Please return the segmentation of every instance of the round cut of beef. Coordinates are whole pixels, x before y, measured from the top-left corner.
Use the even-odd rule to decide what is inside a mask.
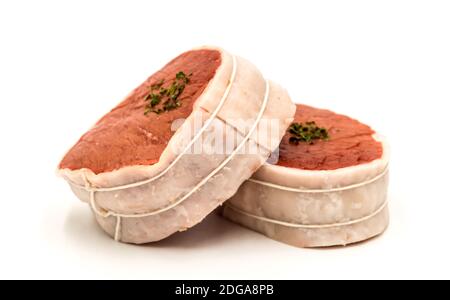
[[[217,47],[203,47],[183,53],[171,61],[134,90],[120,103],[97,122],[66,154],[59,165],[59,173],[67,181],[78,198],[90,205],[98,223],[109,235],[123,242],[140,244],[160,240],[178,231],[182,231],[195,225],[237,191],[238,187],[258,169],[277,146],[293,118],[295,107],[285,90],[275,83],[265,79],[255,66],[246,60]],[[227,140],[231,135],[234,141],[225,149],[220,149],[221,141]]]
[[[164,68],[149,78],[132,92],[125,100],[102,118],[97,123],[92,129],[83,135],[62,160],[59,167],[63,169],[75,170],[85,168],[90,170],[96,174],[114,171],[130,165],[152,165],[158,162],[162,154],[174,132],[171,128],[173,122],[178,119],[186,118],[192,113],[194,104],[215,74],[221,63],[221,53],[217,50],[204,49],[195,51],[186,52],[167,64]],[[179,98],[181,105],[178,109],[174,109],[168,113],[145,113],[147,102],[143,100],[154,87],[153,93],[159,96],[161,88],[168,89],[180,71],[186,76],[190,74],[188,84],[181,82],[185,87]]]
[[[371,238],[383,232],[386,228],[389,220],[387,202],[388,172],[389,151],[386,141],[368,126],[346,116],[304,105],[297,105],[294,122],[298,124],[314,124],[317,128],[326,130],[323,137],[306,141],[297,141],[290,129],[282,139],[279,149],[279,158],[276,164],[265,164],[248,180],[241,186],[236,194],[226,204],[223,210],[223,215],[230,220],[282,242],[299,247],[321,247],[350,244]],[[298,131],[307,126],[297,126]]]

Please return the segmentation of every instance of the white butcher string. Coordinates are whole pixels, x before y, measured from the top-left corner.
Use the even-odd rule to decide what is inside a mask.
[[[300,193],[326,193],[343,191],[360,187],[369,184],[378,180],[384,176],[388,171],[388,166],[386,166],[384,170],[378,175],[369,180],[354,184],[341,187],[332,188],[328,189],[301,189],[288,187],[254,179],[249,179],[248,181],[261,185],[281,190],[286,191]]]
[[[351,225],[363,222],[377,215],[386,207],[388,203],[387,198],[380,207],[372,213],[364,217],[345,222],[329,224],[321,224],[317,225],[307,224],[298,224],[276,220],[252,214],[242,210],[230,204],[226,204],[224,209],[229,208],[240,214],[265,222],[284,226],[293,228],[308,229],[318,229],[335,228],[335,227]]]
[[[92,189],[84,188],[90,192],[90,204],[95,213],[105,218],[112,216],[116,217],[115,240],[119,240],[121,225],[121,218],[140,218],[154,215],[162,213],[171,209],[183,202],[205,184],[214,176],[226,166],[241,149],[246,143],[257,127],[266,109],[269,97],[270,87],[269,83],[266,79],[265,86],[265,93],[262,105],[254,124],[252,126],[248,133],[234,151],[214,170],[199,183],[189,192],[175,202],[168,206],[158,210],[146,213],[138,214],[122,214],[109,211],[105,211],[101,212],[97,207],[95,201],[95,192],[100,191],[105,191],[105,189]],[[126,185],[126,187],[122,187],[122,189],[131,187],[130,185]],[[149,180],[145,183],[151,182]]]

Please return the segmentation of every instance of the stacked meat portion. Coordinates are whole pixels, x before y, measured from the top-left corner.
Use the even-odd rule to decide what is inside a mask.
[[[267,81],[257,69],[245,59],[230,54],[222,49],[207,47],[186,52],[177,57],[135,89],[123,101],[104,116],[71,148],[59,165],[59,172],[68,181],[74,192],[81,200],[90,204],[99,224],[106,232],[120,241],[132,243],[145,243],[160,240],[174,233],[192,227],[236,192],[239,186],[259,168],[277,146],[284,132],[292,120],[295,109],[286,91],[275,83]],[[230,135],[234,135],[234,144],[229,151],[207,151],[216,147],[217,141]],[[257,151],[244,151],[251,148]]]
[[[280,241],[299,247],[318,247],[344,245],[368,239],[383,232],[388,224],[387,190],[388,184],[388,169],[389,154],[386,142],[368,126],[346,116],[337,114],[330,111],[298,104],[294,122],[298,124],[313,123],[327,132],[327,138],[296,142],[291,131],[287,132],[280,145],[280,156],[276,165],[265,164],[251,178],[242,185],[237,193],[226,205],[223,211],[223,215],[233,221]]]

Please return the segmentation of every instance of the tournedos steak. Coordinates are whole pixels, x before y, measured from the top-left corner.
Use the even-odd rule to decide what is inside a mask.
[[[389,151],[386,141],[368,126],[346,116],[328,111],[298,104],[294,122],[303,126],[291,127],[280,143],[280,156],[277,165],[264,164],[251,178],[242,185],[237,193],[226,204],[223,210],[223,215],[230,220],[280,241],[299,247],[319,247],[341,245],[362,241],[382,233],[388,225],[389,220],[387,202],[388,172]],[[310,141],[301,141],[290,132],[302,129],[306,130],[312,126],[324,133],[324,138]]]
[[[117,240],[130,243],[145,243],[160,240],[178,231],[182,231],[195,225],[237,191],[238,187],[258,169],[277,146],[294,115],[295,109],[286,91],[278,85],[265,79],[255,66],[246,60],[214,47],[203,47],[186,52],[175,58],[134,90],[118,105],[98,121],[66,154],[59,165],[59,173],[67,181],[78,198],[90,205],[100,226]],[[196,152],[196,147],[203,149],[214,149],[214,135],[223,131],[223,138],[231,132],[236,135],[236,144],[231,151]],[[257,152],[242,151],[249,147],[257,148]],[[249,126],[243,126],[241,120],[245,120]]]

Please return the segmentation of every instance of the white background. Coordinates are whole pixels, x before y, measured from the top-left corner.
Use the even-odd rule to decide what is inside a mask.
[[[113,278],[244,279],[291,278],[295,279],[358,278],[450,278],[450,199],[449,195],[450,115],[450,5],[448,1],[260,1],[0,1],[0,125],[1,135],[0,278]],[[87,205],[80,203],[70,191],[65,182],[55,176],[56,167],[63,154],[97,119],[115,105],[132,89],[169,60],[183,51],[204,44],[219,45],[254,62],[268,77],[284,84],[295,101],[331,109],[360,119],[388,137],[392,146],[391,181],[390,192],[391,224],[384,236],[352,247],[321,250],[299,249],[276,242],[226,221],[214,215],[193,229],[156,244],[134,246],[115,243],[95,225]]]

